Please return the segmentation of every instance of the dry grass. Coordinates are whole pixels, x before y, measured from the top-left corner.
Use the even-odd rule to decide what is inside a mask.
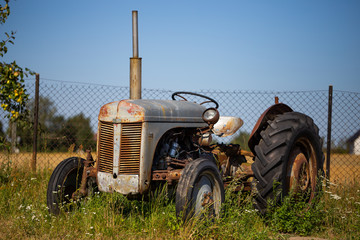
[[[336,183],[350,183],[357,182],[360,177],[360,155],[340,154],[332,154],[330,160],[330,181]],[[324,169],[326,172],[326,166],[324,163]]]
[[[38,168],[43,169],[53,169],[63,160],[70,157],[80,157],[85,159],[86,157],[85,153],[66,152],[62,153],[47,153],[41,152],[43,153],[37,153],[37,164]],[[24,168],[30,167],[32,159],[33,154],[31,153],[27,153],[11,154],[11,155],[0,153],[0,163],[9,160],[16,166],[19,167],[26,167]],[[93,158],[95,159],[96,153],[92,153]]]

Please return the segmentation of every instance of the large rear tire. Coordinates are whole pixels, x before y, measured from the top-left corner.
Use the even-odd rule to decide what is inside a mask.
[[[62,161],[55,169],[52,174],[49,181],[48,185],[47,194],[47,204],[50,213],[57,215],[60,211],[60,206],[70,203],[74,192],[79,189],[82,177],[84,166],[84,159],[79,158],[75,157],[71,157]]]
[[[194,216],[200,217],[207,213],[212,216],[219,216],[220,214],[221,206],[224,201],[224,188],[220,173],[215,163],[211,160],[204,158],[199,158],[186,165],[180,178],[176,192],[176,213],[178,217],[182,217],[183,220],[187,220]]]
[[[268,121],[267,127],[260,133],[261,137],[260,141],[254,148],[256,156],[252,168],[255,178],[253,182],[253,187],[255,194],[254,201],[254,205],[263,215],[266,211],[270,200],[278,204],[284,196],[288,195],[290,191],[303,195],[302,199],[309,202],[313,199],[321,186],[319,178],[319,174],[323,174],[323,157],[321,140],[318,133],[318,128],[310,117],[298,112],[287,112],[277,116],[272,120]]]

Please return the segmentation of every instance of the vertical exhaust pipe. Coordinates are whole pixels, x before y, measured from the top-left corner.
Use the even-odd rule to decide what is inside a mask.
[[[132,11],[132,20],[133,42],[133,56],[130,60],[130,99],[141,99],[141,58],[139,58],[138,41],[138,11]]]

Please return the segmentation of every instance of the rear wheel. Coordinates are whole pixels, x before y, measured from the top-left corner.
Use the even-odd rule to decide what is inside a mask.
[[[268,126],[260,133],[261,139],[254,149],[256,155],[254,164],[252,166],[255,178],[253,185],[255,192],[254,205],[261,213],[265,214],[270,199],[279,204],[282,197],[288,195],[290,191],[301,195],[305,201],[310,202],[315,196],[320,187],[319,174],[322,174],[323,157],[321,140],[318,134],[318,129],[311,118],[303,114],[295,112],[289,112],[276,116],[274,120],[268,121]]]
[[[212,216],[219,216],[221,208],[221,205],[224,201],[224,188],[219,171],[215,163],[209,159],[199,158],[187,164],[180,178],[176,192],[176,210],[177,216],[182,216],[183,220],[189,219],[193,216],[201,217],[206,213]]]
[[[68,204],[67,208],[64,210],[69,210],[73,207],[71,205],[73,193],[79,189],[82,177],[84,166],[84,159],[79,158],[75,157],[71,157],[62,161],[55,169],[52,174],[49,181],[48,185],[47,194],[47,204],[50,213],[59,214],[61,206],[65,206]]]

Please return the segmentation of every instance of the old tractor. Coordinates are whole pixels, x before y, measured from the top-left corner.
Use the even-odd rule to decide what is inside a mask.
[[[47,203],[50,213],[59,214],[60,205],[68,203],[88,195],[94,185],[102,192],[118,193],[130,196],[140,196],[154,189],[164,183],[175,192],[176,212],[185,219],[200,215],[204,209],[210,209],[215,216],[219,215],[224,198],[224,189],[231,183],[235,183],[235,191],[252,191],[254,195],[254,205],[262,214],[267,210],[269,199],[278,202],[291,191],[306,194],[305,201],[311,201],[317,193],[319,175],[322,171],[323,157],[321,140],[318,134],[318,128],[310,117],[298,112],[294,112],[288,105],[277,103],[268,108],[260,117],[251,133],[248,145],[251,151],[246,151],[236,144],[215,144],[212,136],[225,137],[235,134],[244,122],[240,118],[220,116],[217,101],[207,96],[190,92],[174,92],[171,100],[125,100],[108,103],[101,108],[98,118],[98,126],[96,160],[93,159],[89,150],[85,160],[75,156],[64,160],[54,169],[49,182],[47,193]],[[198,104],[187,99],[194,96],[202,100]]]

